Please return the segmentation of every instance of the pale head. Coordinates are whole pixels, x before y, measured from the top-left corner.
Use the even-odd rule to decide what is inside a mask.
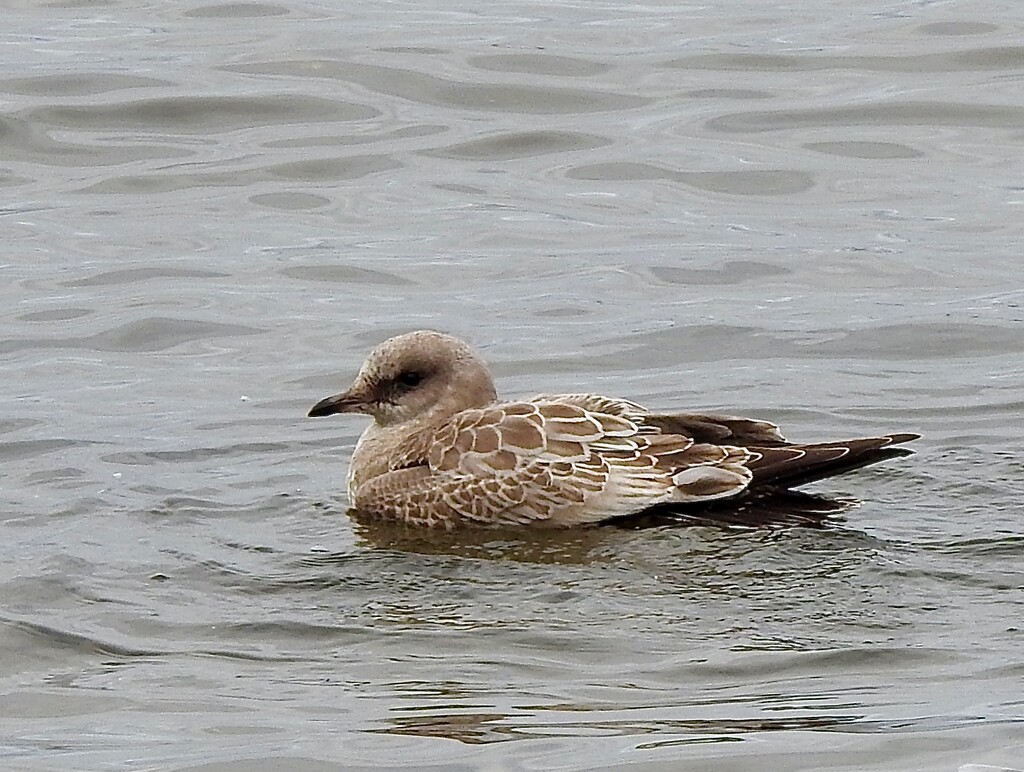
[[[497,399],[491,375],[483,360],[465,343],[454,337],[434,331],[420,330],[388,339],[372,351],[363,364],[353,384],[348,390],[320,401],[309,412],[309,416],[321,416],[336,413],[363,413],[371,415],[380,426],[390,426],[417,419],[442,419],[465,409],[485,406]]]

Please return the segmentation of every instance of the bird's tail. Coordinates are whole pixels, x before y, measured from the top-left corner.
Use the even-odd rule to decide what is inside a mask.
[[[834,476],[888,459],[910,455],[914,451],[896,446],[917,439],[919,435],[911,433],[900,433],[875,437],[814,444],[796,444],[779,447],[749,448],[756,455],[746,464],[754,474],[751,486],[767,484],[777,488],[791,488],[821,479]]]

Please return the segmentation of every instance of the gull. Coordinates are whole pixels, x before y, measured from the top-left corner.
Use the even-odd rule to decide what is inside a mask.
[[[491,374],[484,360],[463,341],[441,332],[421,330],[389,338],[370,353],[350,388],[316,403],[307,413],[311,417],[363,412],[374,419],[358,439],[349,468],[346,488],[354,511],[366,517],[448,529],[463,526],[566,527],[603,523],[668,508],[681,513],[714,505],[736,505],[776,493],[786,495],[796,486],[910,452],[893,446],[919,438],[917,434],[899,433],[850,440],[807,444],[787,442],[773,422],[705,413],[661,414],[628,400],[592,394],[543,394],[521,401],[499,401]]]

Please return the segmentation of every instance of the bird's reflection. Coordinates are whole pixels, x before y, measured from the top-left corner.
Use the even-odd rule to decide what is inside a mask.
[[[668,719],[638,720],[634,718],[619,720],[545,722],[542,715],[482,713],[438,713],[389,719],[387,727],[369,730],[374,733],[453,739],[468,744],[481,744],[542,737],[560,736],[564,737],[606,735],[629,736],[637,735],[652,736],[643,747],[655,747],[661,743],[655,738],[659,735],[671,735],[665,744],[720,742],[741,739],[744,734],[778,731],[835,731],[849,728],[863,719],[863,715],[805,715],[779,719],[762,717],[676,720]],[[574,713],[587,709],[573,706]]]
[[[674,530],[696,527],[716,529],[719,535],[729,532],[766,531],[790,528],[821,528],[840,522],[840,515],[858,503],[849,499],[839,499],[789,490],[778,490],[750,495],[738,501],[697,507],[660,506],[597,526],[562,529],[527,528],[465,528],[449,530],[431,529],[368,517],[355,510],[349,510],[358,542],[367,547],[422,554],[447,555],[485,559],[504,559],[535,563],[588,564],[616,554],[625,533],[649,529]]]

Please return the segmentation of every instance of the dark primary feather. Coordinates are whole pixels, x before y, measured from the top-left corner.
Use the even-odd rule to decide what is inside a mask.
[[[806,493],[792,488],[821,479],[834,476],[889,459],[911,455],[913,451],[896,445],[917,439],[919,435],[910,432],[877,437],[816,444],[799,444],[776,441],[771,446],[747,447],[757,455],[746,464],[755,476],[747,490],[739,496],[703,504],[667,504],[654,506],[637,514],[614,519],[610,524],[627,528],[639,528],[666,525],[704,525],[753,527],[776,526],[799,526],[818,527],[855,505],[855,501]],[[729,424],[742,420],[717,416],[711,421],[693,421],[694,416],[660,416],[678,432],[684,425],[715,434],[724,431],[732,431],[734,437],[752,437],[741,423],[732,428]],[[759,425],[753,431],[758,434],[764,433]],[[700,437],[714,436],[706,433]]]
[[[760,455],[747,463],[754,475],[753,486],[771,483],[776,486],[795,487],[806,483],[840,474],[885,460],[912,454],[910,450],[892,446],[915,439],[920,435],[912,434],[896,434],[885,436],[815,444],[795,444],[778,447],[757,447],[749,448]]]
[[[643,417],[643,423],[657,428],[664,434],[679,434],[693,438],[697,443],[726,444],[742,446],[774,447],[788,444],[776,425],[770,422],[732,416],[713,414],[650,414]]]

